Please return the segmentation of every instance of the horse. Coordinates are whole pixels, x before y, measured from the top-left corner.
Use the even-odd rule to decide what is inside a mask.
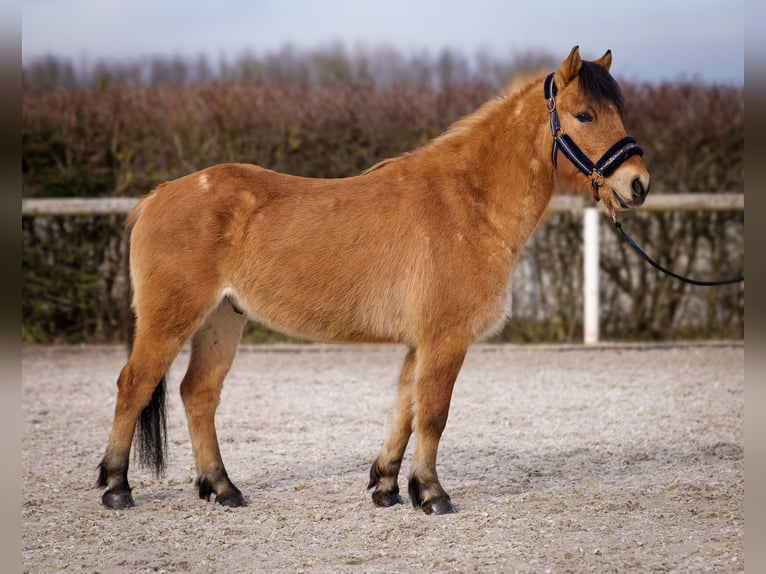
[[[385,507],[403,503],[398,482],[404,452],[413,433],[417,438],[408,479],[408,493],[413,507],[432,515],[457,511],[437,475],[437,451],[447,420],[454,385],[470,344],[499,330],[509,313],[509,286],[519,253],[538,224],[556,188],[590,189],[610,213],[642,204],[649,190],[649,175],[634,139],[626,136],[621,88],[610,74],[611,50],[595,61],[582,60],[577,45],[555,71],[506,96],[490,99],[423,147],[380,162],[355,177],[333,179],[307,178],[284,174],[250,164],[218,164],[162,184],[143,197],[126,218],[135,331],[129,358],[120,372],[111,434],[98,470],[97,486],[105,488],[100,502],[110,509],[134,506],[128,475],[130,449],[136,433],[138,458],[159,476],[165,467],[165,374],[184,344],[190,340],[190,361],[180,386],[195,462],[198,497],[233,508],[249,503],[228,476],[219,448],[214,420],[224,379],[232,364],[246,321],[255,320],[288,334],[315,341],[393,343],[406,346],[389,433],[370,468],[368,489],[375,505]]]

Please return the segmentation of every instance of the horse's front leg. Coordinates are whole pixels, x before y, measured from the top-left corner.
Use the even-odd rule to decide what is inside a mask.
[[[445,337],[436,345],[425,345],[418,347],[414,387],[415,429],[417,440],[408,487],[409,494],[414,507],[422,509],[426,514],[444,514],[456,512],[449,496],[439,482],[436,469],[436,461],[439,442],[447,421],[453,387],[465,357],[468,345],[450,344],[449,337]]]
[[[398,395],[393,418],[393,425],[391,433],[370,469],[370,480],[367,489],[374,488],[372,499],[376,506],[387,507],[403,503],[399,493],[398,477],[405,451],[412,432],[413,411],[412,392],[416,354],[415,349],[410,349],[407,354],[398,381]]]
[[[234,308],[228,301],[224,299],[192,337],[191,354],[188,368],[181,385],[181,394],[187,417],[188,428],[193,448],[197,473],[197,485],[200,498],[209,500],[214,493],[216,502],[225,506],[236,507],[247,505],[244,497],[228,476],[221,457],[214,420],[224,379],[230,368],[240,340],[242,329],[247,319],[245,315]]]

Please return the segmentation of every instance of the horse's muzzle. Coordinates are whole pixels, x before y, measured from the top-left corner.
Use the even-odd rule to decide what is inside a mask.
[[[648,181],[645,185],[637,175],[631,182],[630,190],[631,194],[630,198],[626,198],[616,190],[612,188],[612,196],[621,209],[628,209],[633,207],[637,207],[643,204],[649,191],[649,186]]]

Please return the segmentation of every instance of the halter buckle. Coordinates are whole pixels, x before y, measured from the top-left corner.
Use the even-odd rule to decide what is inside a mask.
[[[556,109],[556,101],[554,97],[550,97],[548,100],[548,109],[549,113],[553,113]]]
[[[600,186],[604,184],[604,177],[602,173],[595,168],[594,167],[590,175],[591,180],[595,186]]]

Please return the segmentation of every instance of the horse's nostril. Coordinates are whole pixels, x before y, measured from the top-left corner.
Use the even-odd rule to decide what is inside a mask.
[[[632,193],[635,198],[641,198],[645,196],[648,191],[648,188],[645,188],[639,177],[635,177],[632,181],[631,185]]]

